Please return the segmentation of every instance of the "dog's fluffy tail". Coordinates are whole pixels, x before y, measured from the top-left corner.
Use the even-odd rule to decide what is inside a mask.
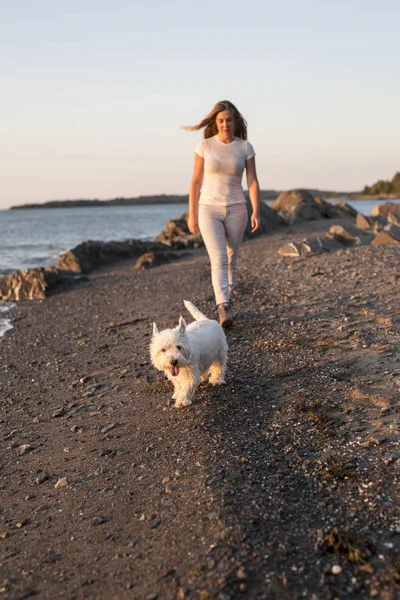
[[[208,318],[202,313],[189,301],[184,300],[184,304],[186,308],[195,320],[199,321],[203,320]]]

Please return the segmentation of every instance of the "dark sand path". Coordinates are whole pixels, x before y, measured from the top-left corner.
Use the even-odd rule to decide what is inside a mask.
[[[189,299],[210,317],[214,314],[208,261],[204,253],[138,274],[127,262],[94,274],[81,287],[39,302],[23,303],[12,313],[15,328],[0,340],[1,453],[0,464],[0,599],[139,599],[329,599],[398,598],[400,578],[399,546],[400,520],[399,476],[400,456],[400,250],[394,246],[367,246],[296,260],[279,257],[276,251],[282,243],[330,226],[332,222],[304,224],[293,234],[279,233],[244,244],[241,252],[237,324],[227,335],[230,351],[227,386],[217,389],[201,386],[193,406],[176,411],[170,404],[172,388],[149,363],[148,350],[152,320],[162,327],[175,326],[181,312],[189,320],[181,301]]]

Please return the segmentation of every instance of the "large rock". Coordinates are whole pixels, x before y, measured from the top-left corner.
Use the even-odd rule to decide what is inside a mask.
[[[342,213],[343,214],[347,213],[347,215],[352,217],[356,217],[358,211],[352,207],[352,206],[347,203],[342,202],[340,203],[335,204],[335,208],[339,209]]]
[[[337,240],[342,244],[346,246],[361,245],[369,244],[372,240],[374,238],[374,234],[358,228],[348,225],[344,226],[340,225],[333,225],[329,230],[328,238],[330,237]]]
[[[317,237],[312,239],[304,239],[301,244],[302,251],[305,255],[320,254],[326,251],[326,250],[320,238]]]
[[[370,230],[377,232],[381,231],[389,223],[396,225],[400,223],[399,219],[394,214],[388,213],[386,217],[380,215],[370,216],[366,216],[361,213],[357,213],[355,222],[355,226],[359,228],[359,229]]]
[[[391,223],[396,224],[394,225],[400,226],[400,216],[396,216],[395,214],[391,213],[389,213],[387,219],[388,222]],[[379,218],[378,216],[377,218]]]
[[[326,252],[332,252],[343,249],[343,245],[339,240],[332,237],[325,237],[327,236],[320,238],[320,241],[323,248]]]
[[[139,257],[134,265],[134,269],[139,271],[144,270],[170,262],[181,259],[187,253],[170,250],[166,249],[163,251],[155,251],[146,253]]]
[[[302,254],[302,250],[301,243],[295,242],[287,242],[289,243],[285,244],[278,249],[278,253],[282,256],[291,257],[300,257]]]
[[[375,206],[372,210],[372,216],[380,216],[384,218],[384,219],[388,219],[389,214],[393,215],[399,219],[400,219],[400,203],[393,203],[387,202],[384,204],[379,204]]]
[[[367,230],[379,231],[384,228],[387,223],[386,219],[380,216],[366,216],[361,213],[357,213],[355,224],[355,228],[356,227],[360,229]]]
[[[322,218],[320,207],[311,194],[307,190],[299,189],[281,193],[272,205],[272,209],[280,215],[287,223],[292,224],[298,221],[307,220],[316,220]]]
[[[384,227],[384,231],[388,232],[399,241],[400,241],[400,226],[393,223],[389,223]]]
[[[400,241],[398,237],[393,234],[393,232],[389,231],[382,231],[378,233],[377,234],[374,239],[371,243],[372,245],[393,244],[399,245]]]
[[[344,216],[349,216],[348,211],[342,209],[336,205],[334,205],[319,197],[314,197],[315,202],[318,206],[322,218],[340,218]]]
[[[364,215],[361,213],[357,213],[356,217],[355,226],[356,227],[360,229],[367,230],[371,229],[372,227],[372,218]]]
[[[201,234],[190,234],[174,237],[171,241],[171,245],[173,249],[178,250],[183,250],[196,249],[204,245],[204,243]]]
[[[180,216],[176,219],[172,220],[168,220],[164,229],[154,240],[172,247],[173,245],[173,240],[176,238],[181,238],[187,235],[191,235],[187,224],[188,212],[185,212]]]
[[[12,273],[6,276],[0,277],[0,299],[4,301],[14,301],[40,299],[44,298],[48,292],[57,287],[64,287],[87,279],[73,271],[61,270],[54,267],[43,267],[45,268],[29,269]]]
[[[278,253],[282,256],[294,257],[298,257],[310,255],[320,254],[326,251],[322,243],[322,240],[318,237],[310,239],[304,239],[300,242],[290,242],[286,244],[279,248]]]
[[[252,212],[251,202],[247,198],[247,206],[249,217],[247,226],[244,235],[244,239],[248,239],[252,238],[257,235],[265,234],[278,228],[286,224],[285,220],[270,207],[270,206],[263,202],[260,203],[260,215],[261,225],[260,229],[253,233],[251,233],[251,223],[250,216]]]
[[[184,212],[181,216],[174,220],[168,220],[164,229],[155,239],[155,242],[158,242],[168,246],[176,250],[187,249],[195,249],[205,245],[200,234],[191,234],[187,224],[188,212]]]
[[[97,268],[122,260],[136,258],[147,252],[151,252],[160,248],[165,248],[160,244],[133,239],[129,239],[124,241],[116,241],[104,242],[87,240],[67,252],[60,257],[57,263],[56,267],[60,269],[68,269],[74,271],[85,273],[89,273]]]
[[[317,220],[325,218],[340,218],[345,216],[349,216],[350,212],[343,206],[333,205],[321,198],[315,197],[308,191],[304,189],[297,189],[281,193],[272,206],[273,211],[281,215],[287,224],[291,225],[299,221],[313,220]]]

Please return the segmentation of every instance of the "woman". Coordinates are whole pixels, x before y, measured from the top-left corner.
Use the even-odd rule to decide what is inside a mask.
[[[254,148],[247,140],[247,123],[234,105],[228,101],[222,101],[217,103],[211,111],[199,124],[184,128],[189,131],[204,129],[204,138],[195,149],[194,169],[189,194],[189,207],[188,226],[191,233],[196,235],[200,230],[210,259],[212,275],[212,282],[218,310],[220,324],[225,328],[230,328],[233,320],[231,305],[236,284],[238,252],[248,221],[248,217],[246,201],[241,183],[243,172],[246,167],[247,182],[252,209],[251,220],[251,231],[255,232],[260,226],[259,184],[257,179]]]

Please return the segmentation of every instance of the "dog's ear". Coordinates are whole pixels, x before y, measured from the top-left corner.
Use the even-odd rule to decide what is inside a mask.
[[[178,330],[179,333],[184,333],[186,330],[186,323],[182,316],[180,316]]]
[[[153,335],[158,335],[159,333],[159,331],[157,327],[156,323],[153,323]]]

